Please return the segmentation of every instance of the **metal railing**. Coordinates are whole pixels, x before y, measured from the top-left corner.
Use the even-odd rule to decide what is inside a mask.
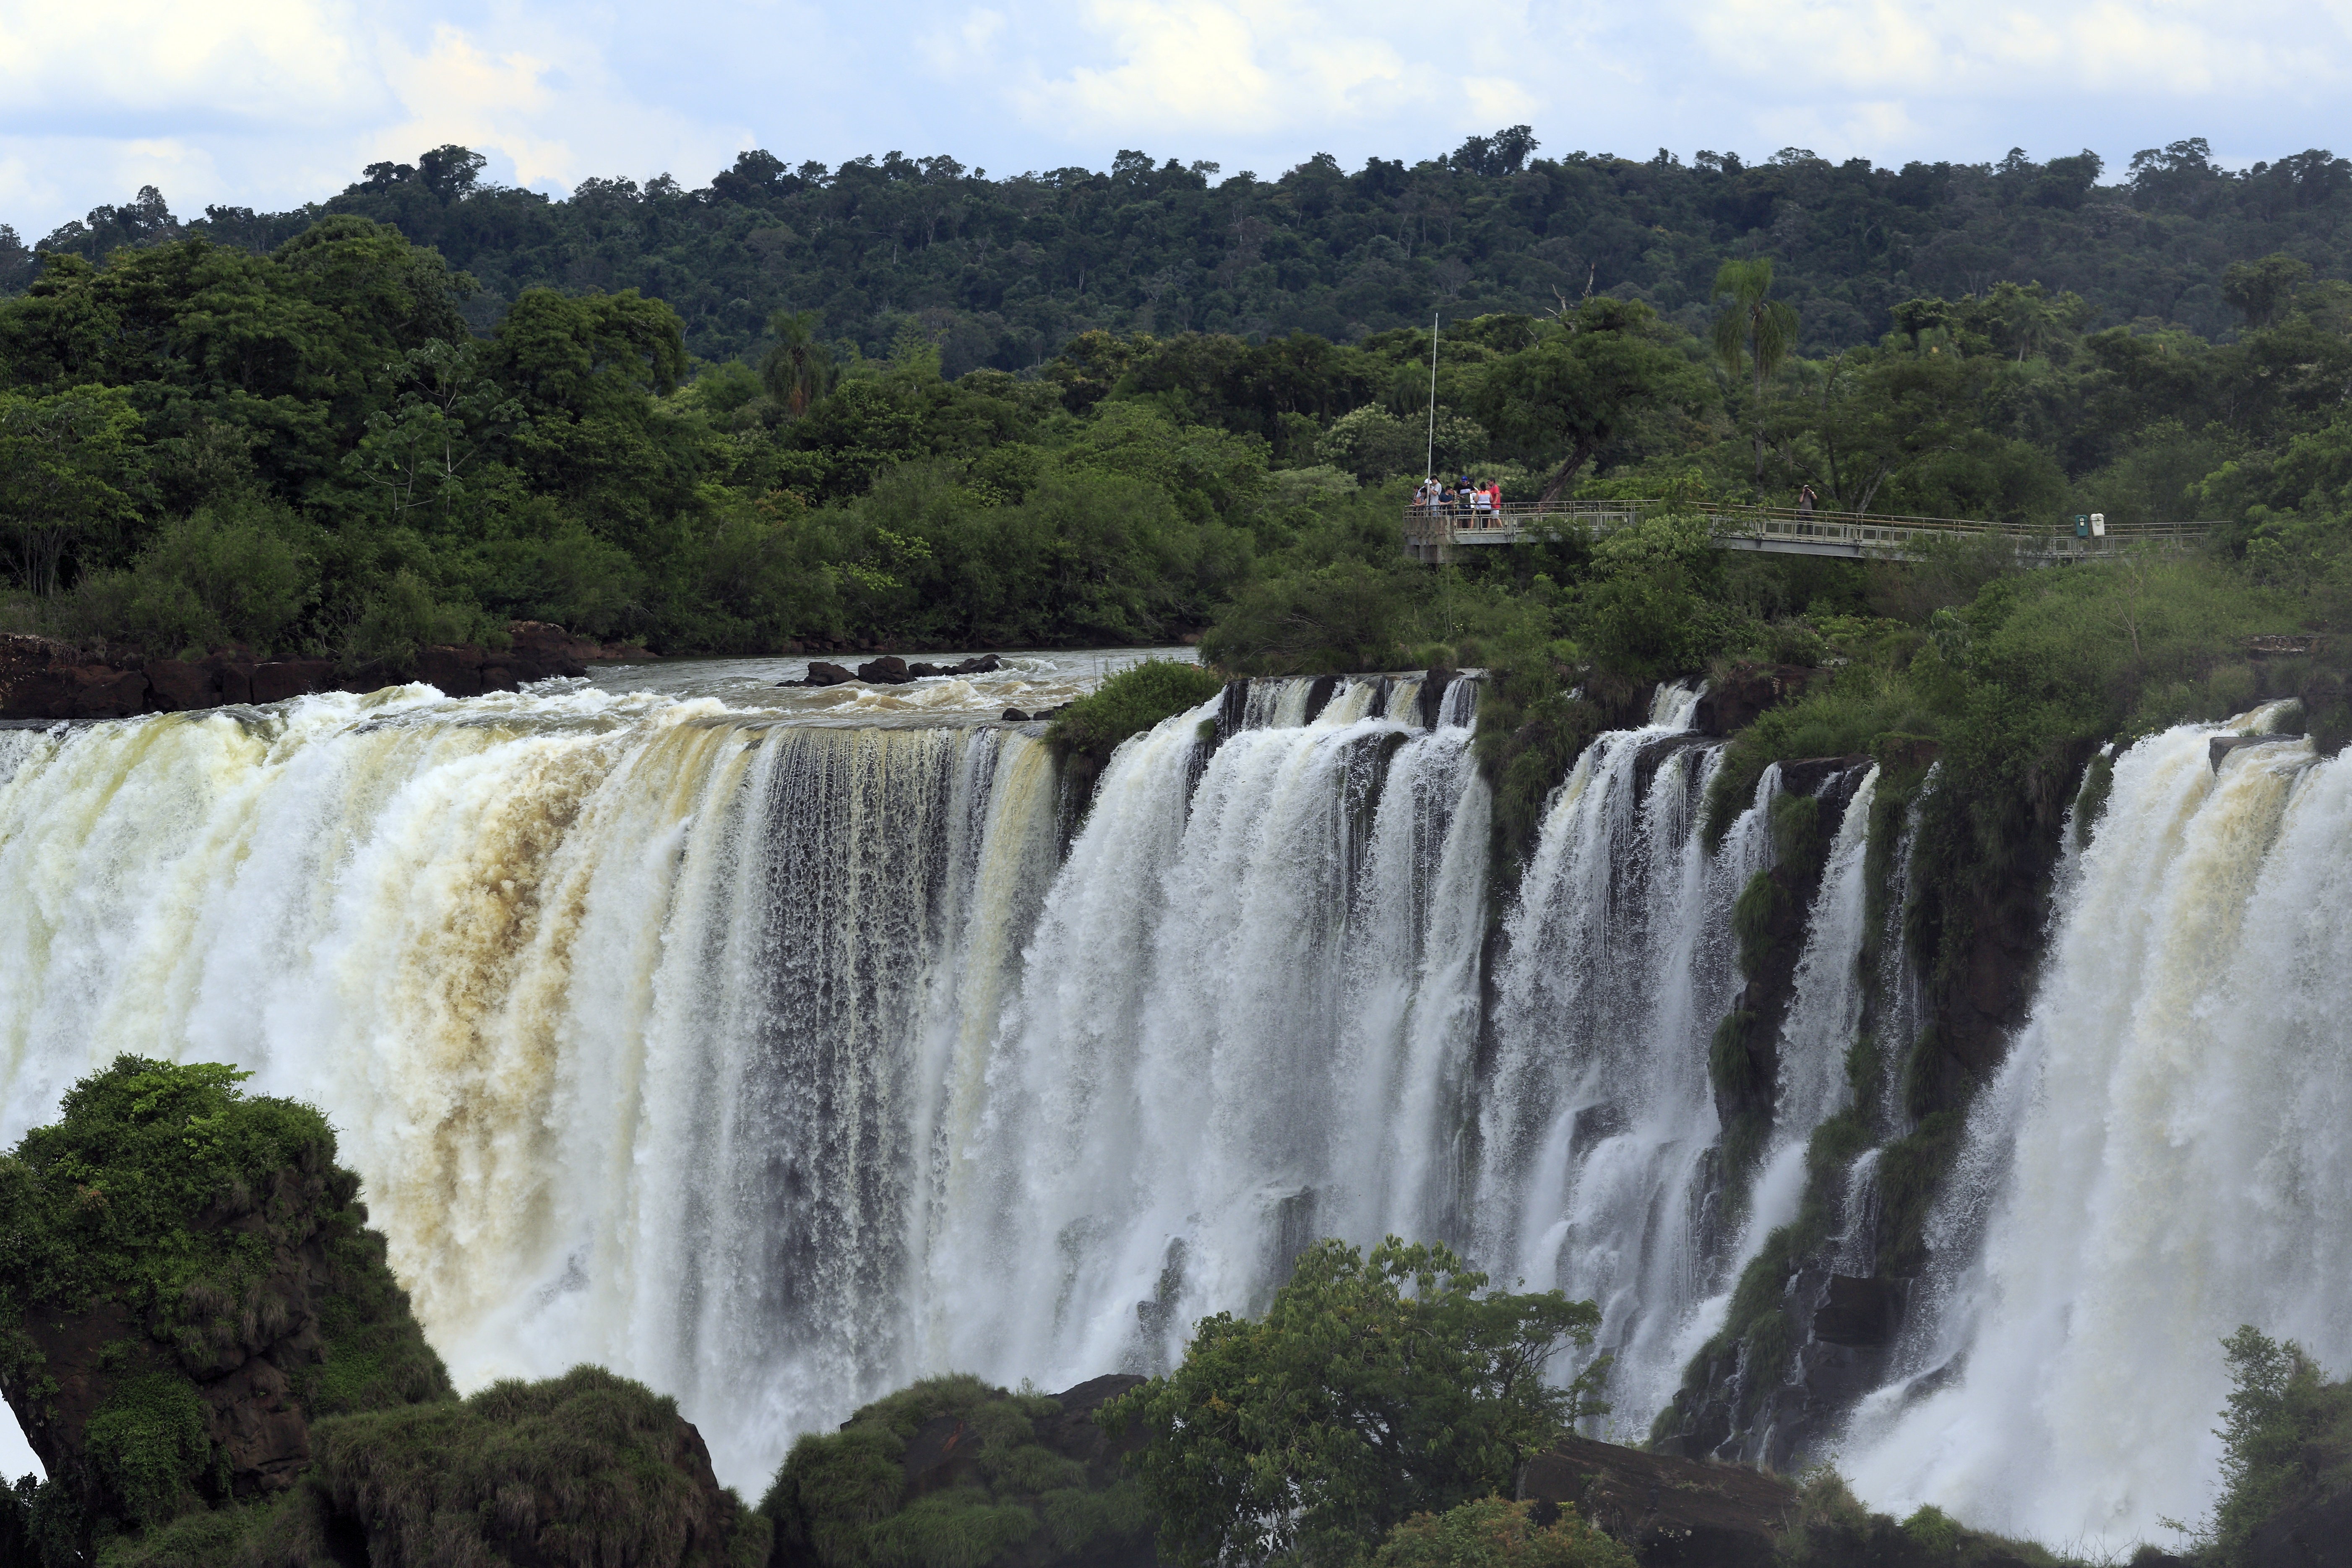
[[[1939,539],[1988,538],[2011,541],[2020,554],[2037,560],[2061,560],[2116,554],[2142,543],[2179,550],[2201,540],[2216,524],[2208,521],[2161,524],[2106,524],[2101,533],[2080,538],[2074,527],[1873,513],[1811,511],[1792,508],[1704,504],[1696,508],[1706,519],[1716,542],[1722,547],[1859,558],[1902,558]],[[1410,507],[1403,521],[1406,553],[1427,563],[1450,558],[1454,547],[1503,545],[1534,538],[1603,533],[1667,510],[1672,503],[1657,500],[1583,500],[1506,505],[1494,511]]]

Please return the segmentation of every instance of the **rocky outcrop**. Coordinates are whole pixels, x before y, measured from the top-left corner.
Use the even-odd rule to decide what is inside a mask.
[[[952,665],[942,666],[919,661],[911,664],[898,656],[884,656],[858,666],[855,670],[827,661],[812,661],[800,680],[778,682],[782,686],[827,687],[856,682],[876,685],[907,684],[920,679],[992,673],[1003,668],[1002,660],[994,654],[971,657]]]
[[[356,1175],[335,1165],[332,1135],[316,1111],[278,1101],[244,1100],[195,1068],[125,1058],[77,1087],[66,1121],[26,1136],[0,1183],[0,1224],[14,1277],[0,1280],[0,1389],[48,1474],[47,1501],[84,1540],[101,1524],[150,1528],[185,1511],[286,1490],[311,1463],[313,1423],[322,1415],[449,1397],[449,1384],[386,1266],[383,1237],[368,1228]],[[215,1128],[227,1157],[185,1135],[196,1124]],[[90,1231],[91,1214],[110,1214],[110,1229]]]
[[[1790,1483],[1751,1468],[1658,1454],[1570,1436],[1522,1467],[1517,1496],[1538,1503],[1538,1522],[1549,1524],[1566,1505],[1634,1551],[1643,1568],[1773,1568],[1777,1541],[1797,1509],[1798,1492]]]
[[[2250,1533],[2242,1561],[2251,1568],[2338,1568],[2352,1557],[2352,1486],[2345,1486],[2330,1494],[2282,1510]],[[2314,1457],[2306,1453],[2305,1463],[2310,1465]]]
[[[272,702],[328,691],[364,692],[421,680],[455,698],[517,689],[550,677],[584,675],[589,663],[629,661],[653,657],[634,645],[599,644],[544,623],[517,621],[509,627],[509,647],[492,649],[472,645],[428,646],[404,665],[344,668],[324,659],[256,659],[241,649],[221,649],[196,660],[156,658],[109,647],[95,652],[51,638],[17,634],[0,635],[0,721],[100,720]]]
[[[1701,733],[1727,737],[1753,722],[1766,710],[1803,691],[1809,684],[1827,672],[1821,669],[1786,665],[1737,664],[1710,679],[1696,707],[1692,727]]]

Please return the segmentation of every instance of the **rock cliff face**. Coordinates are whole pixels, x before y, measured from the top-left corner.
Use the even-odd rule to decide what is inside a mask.
[[[509,627],[509,646],[500,650],[464,645],[425,647],[404,667],[373,666],[347,671],[324,659],[254,659],[236,650],[222,650],[193,661],[109,649],[93,652],[49,638],[16,634],[0,635],[0,720],[36,721],[111,719],[272,701],[326,691],[364,692],[420,680],[455,698],[518,689],[524,683],[557,676],[583,676],[591,663],[649,658],[641,647],[599,644],[543,623],[517,621]]]

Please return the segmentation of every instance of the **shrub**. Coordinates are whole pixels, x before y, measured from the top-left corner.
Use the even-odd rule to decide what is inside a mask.
[[[2326,1382],[2317,1364],[2294,1342],[2273,1342],[2249,1324],[2221,1342],[2233,1385],[2224,1413],[2221,1495],[2209,1519],[2196,1533],[2201,1555],[2227,1568],[2245,1563],[2252,1537],[2267,1520],[2301,1501],[2352,1459],[2352,1384]]]
[[[1037,1439],[1035,1422],[1063,1418],[1062,1405],[1050,1396],[1011,1394],[965,1373],[923,1380],[861,1409],[838,1432],[805,1435],[795,1443],[759,1508],[773,1527],[782,1560],[829,1568],[977,1568],[1019,1548],[1028,1562],[1044,1563],[1050,1554],[1095,1558],[1147,1542],[1157,1521],[1135,1479],[1100,1473]],[[945,1487],[913,1496],[904,1460],[908,1444],[933,1422],[957,1422],[976,1439],[948,1469]]]
[[[1418,1514],[1395,1527],[1371,1559],[1371,1568],[1633,1568],[1636,1560],[1628,1549],[1580,1517],[1571,1507],[1562,1507],[1557,1521],[1546,1527],[1533,1523],[1534,1504],[1488,1497],[1435,1514]]]
[[[1235,674],[1295,675],[1371,670],[1398,668],[1412,591],[1422,585],[1402,575],[1410,567],[1381,571],[1358,562],[1341,561],[1316,571],[1257,583],[1243,590],[1231,608],[1202,640],[1202,659]]]
[[[384,1568],[423,1568],[451,1562],[540,1561],[725,1566],[743,1536],[764,1537],[767,1525],[717,1486],[698,1443],[690,1445],[674,1401],[598,1367],[583,1366],[541,1383],[500,1382],[467,1399],[338,1417],[315,1426],[310,1505],[364,1527],[369,1561]]]
[[[1160,1555],[1187,1565],[1286,1557],[1307,1565],[1352,1563],[1391,1526],[1415,1512],[1444,1510],[1512,1482],[1520,1462],[1555,1441],[1577,1417],[1604,1410],[1594,1398],[1605,1362],[1559,1386],[1542,1374],[1562,1342],[1591,1345],[1600,1310],[1556,1290],[1521,1295],[1487,1290],[1486,1278],[1443,1246],[1406,1245],[1391,1237],[1369,1257],[1331,1239],[1306,1250],[1262,1321],[1221,1314],[1202,1320],[1179,1369],[1136,1389],[1106,1412],[1108,1424],[1138,1424],[1150,1438],[1139,1472],[1161,1517]]]
[[[1099,765],[1127,739],[1212,699],[1224,684],[1215,671],[1177,660],[1146,659],[1113,674],[1095,691],[1073,702],[1056,718],[1047,732],[1047,742],[1062,754],[1082,753]]]
[[[292,542],[296,525],[284,510],[257,503],[227,503],[164,525],[128,570],[89,574],[62,612],[68,626],[85,634],[136,640],[150,655],[168,655],[241,643],[261,651],[282,651],[285,639],[318,595],[318,567]]]

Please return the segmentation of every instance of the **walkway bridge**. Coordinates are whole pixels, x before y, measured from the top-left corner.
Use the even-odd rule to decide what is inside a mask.
[[[1865,513],[1806,511],[1787,508],[1702,504],[1717,547],[1762,552],[1853,559],[1906,560],[1938,540],[1990,538],[2011,542],[2021,564],[2042,565],[2115,556],[2145,543],[2179,551],[2200,542],[2218,524],[2203,521],[2143,525],[2107,523],[2101,533],[2081,538],[2071,521],[2062,527]],[[1408,508],[1402,531],[1408,557],[1426,564],[1458,560],[1464,551],[1610,531],[1669,509],[1665,500],[1585,500],[1506,505],[1496,513]]]

